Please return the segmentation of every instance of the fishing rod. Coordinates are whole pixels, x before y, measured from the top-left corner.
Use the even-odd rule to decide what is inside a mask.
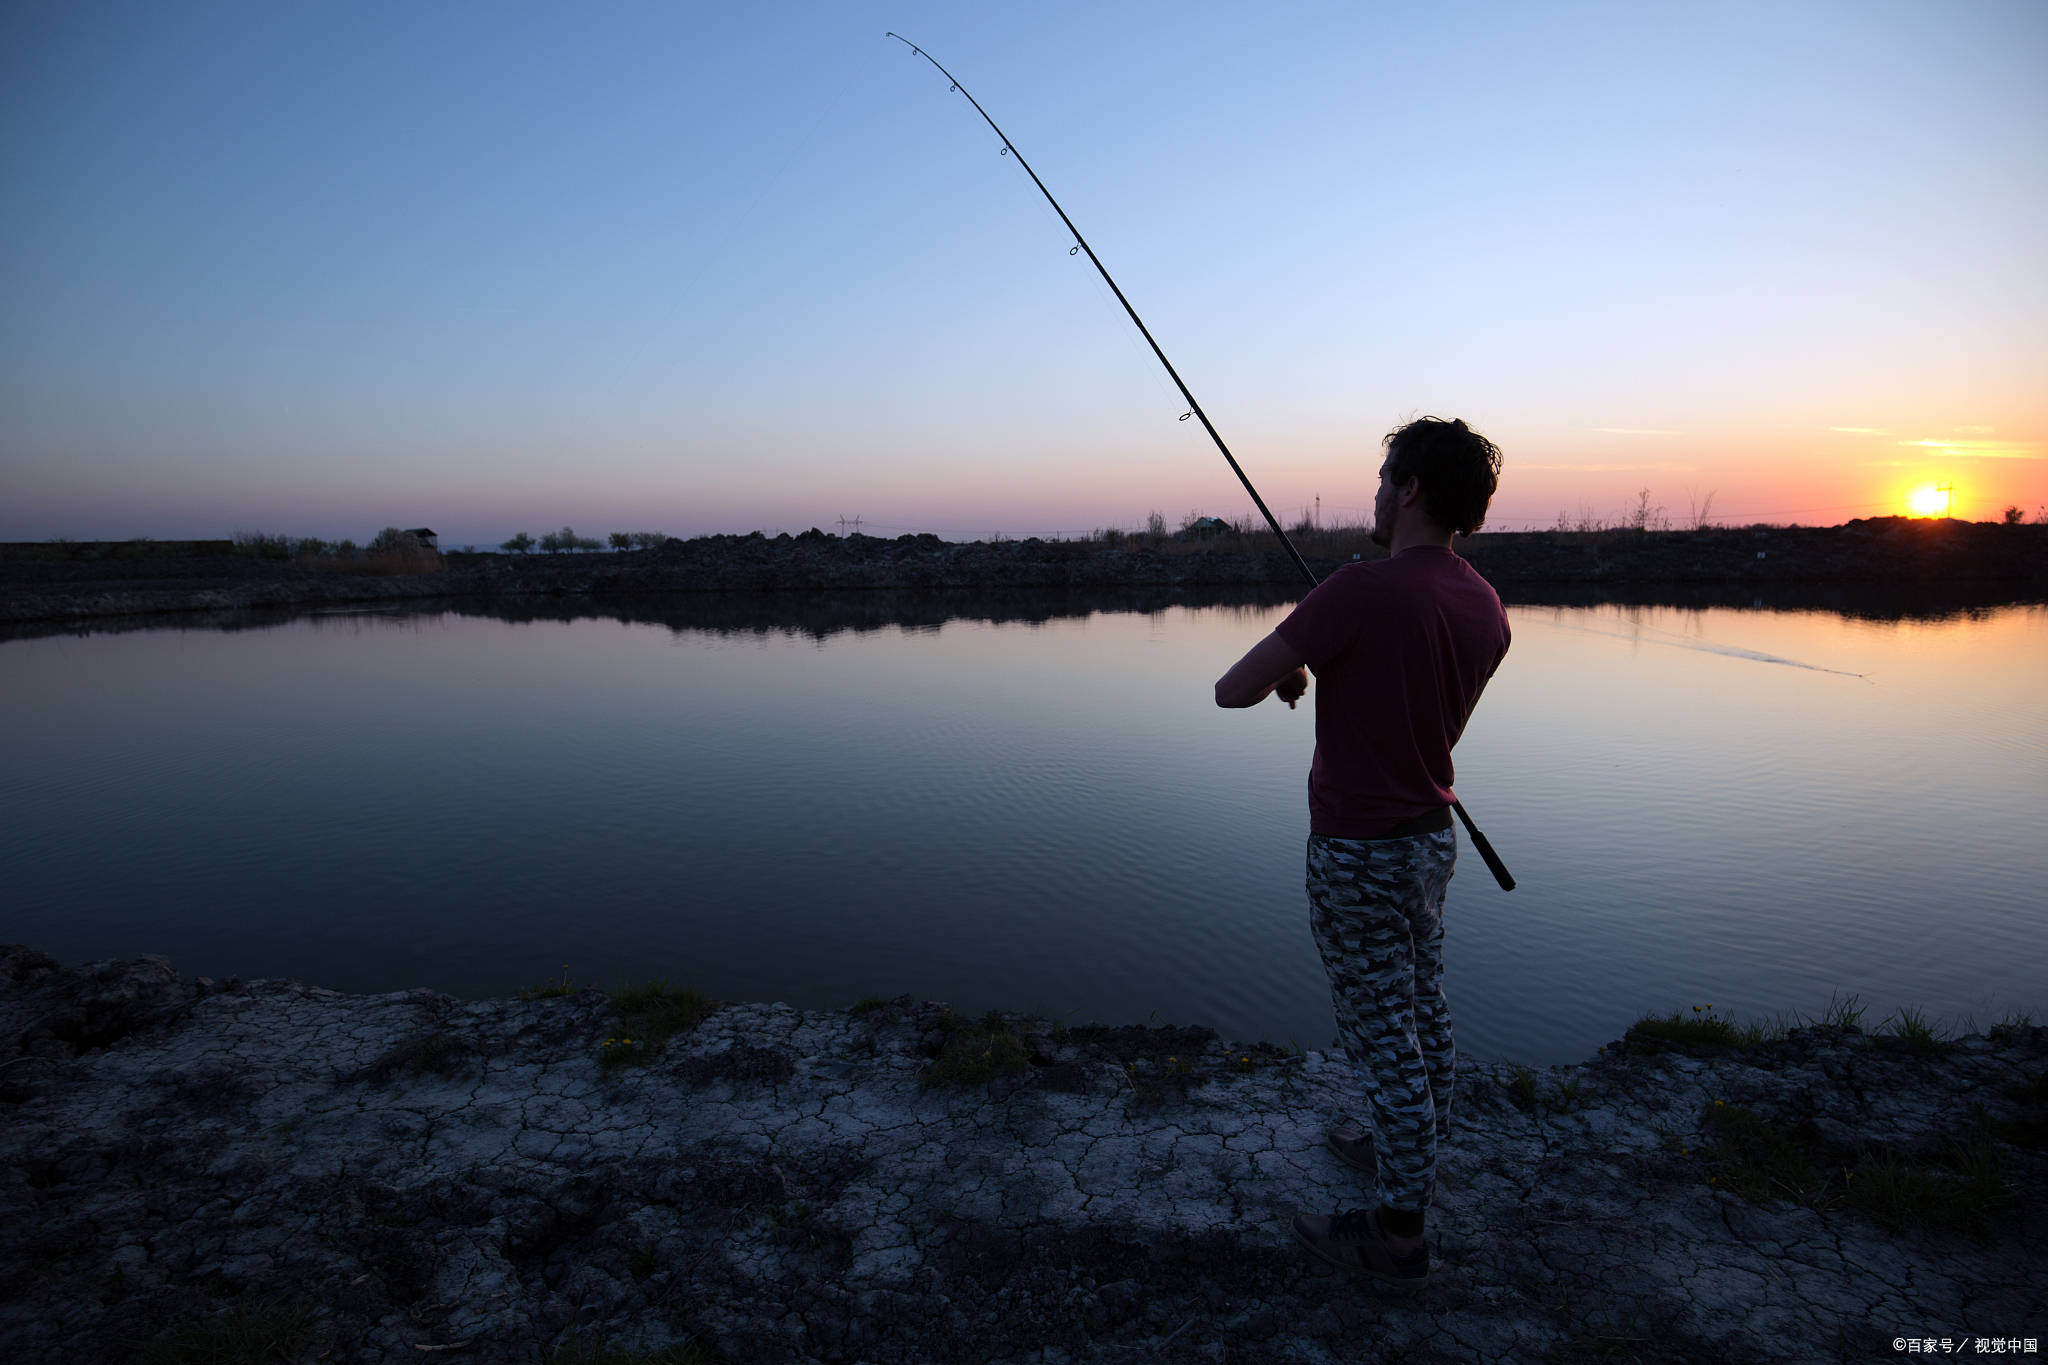
[[[1193,415],[1201,424],[1312,589],[1320,582],[1268,507],[1154,337],[1085,238],[1017,148],[972,95],[936,59],[908,39],[890,31],[885,36],[904,43],[913,53],[924,58],[947,79],[952,90],[963,95],[1003,143],[1002,154],[1014,157],[1059,216],[1076,243],[1068,254],[1085,253],[1190,406],[1180,419]],[[1504,890],[1514,890],[1515,880],[1458,800],[1452,805],[1490,871]]]
[[[1013,155],[1057,213],[1077,243],[1068,254],[1085,253],[1136,326],[1189,405],[1189,412],[1181,415],[1183,422],[1191,412],[1200,422],[1312,588],[1319,581],[1280,526],[1175,368],[1082,234],[1007,136],[972,96],[931,55],[901,36],[890,32],[884,35],[902,42],[933,65],[949,82],[953,90],[962,94],[1003,141],[1003,155]]]

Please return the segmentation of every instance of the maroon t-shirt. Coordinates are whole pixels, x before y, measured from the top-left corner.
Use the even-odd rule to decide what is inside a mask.
[[[1311,833],[1344,838],[1370,838],[1454,800],[1451,750],[1511,642],[1507,618],[1494,589],[1463,559],[1447,548],[1419,545],[1380,562],[1346,564],[1309,593],[1275,630],[1302,657],[1316,677],[1316,748],[1309,780]]]

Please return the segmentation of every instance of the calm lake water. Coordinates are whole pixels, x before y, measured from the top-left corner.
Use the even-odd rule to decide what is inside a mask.
[[[826,1007],[893,993],[1084,1020],[1205,1022],[1230,1037],[1326,1046],[1334,1033],[1301,888],[1311,709],[1216,710],[1210,683],[1287,609],[1255,605],[899,625],[680,625],[601,618],[515,622],[456,611],[312,615],[239,631],[153,629],[0,642],[0,935],[75,961],[159,951],[188,975],[290,976],[355,992],[429,986],[459,995],[493,995],[562,975],[605,985],[659,974],[720,996]],[[1459,791],[1521,883],[1503,894],[1467,846],[1448,902],[1448,993],[1464,1051],[1533,1062],[1581,1060],[1643,1013],[1708,1003],[1736,1016],[1819,1011],[1833,993],[1861,996],[1872,1024],[1904,1005],[1951,1025],[2047,1010],[2048,609],[2030,604],[1927,619],[1871,620],[1819,611],[1511,606],[1515,644],[1458,750]]]

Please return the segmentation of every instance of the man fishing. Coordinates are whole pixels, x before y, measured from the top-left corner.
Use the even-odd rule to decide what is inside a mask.
[[[1295,1217],[1295,1234],[1317,1255],[1336,1265],[1409,1286],[1427,1283],[1425,1211],[1435,1196],[1437,1142],[1447,1133],[1456,1054],[1442,984],[1442,903],[1455,860],[1451,751],[1511,640],[1497,593],[1451,547],[1453,534],[1477,531],[1497,486],[1501,453],[1463,422],[1423,417],[1388,434],[1374,505],[1373,540],[1390,552],[1385,560],[1345,565],[1323,582],[1214,685],[1218,706],[1244,709],[1276,694],[1291,707],[1306,691],[1310,669],[1318,679],[1306,878],[1313,933],[1328,975],[1342,1047],[1360,1071],[1371,1127],[1340,1121],[1327,1143],[1345,1162],[1377,1178],[1377,1203],[1348,1212]]]

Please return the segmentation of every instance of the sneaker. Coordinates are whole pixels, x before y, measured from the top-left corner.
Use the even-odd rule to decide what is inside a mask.
[[[1361,1209],[1333,1215],[1297,1215],[1292,1223],[1296,1236],[1318,1257],[1342,1269],[1362,1273],[1406,1287],[1418,1287],[1428,1283],[1429,1262],[1426,1244],[1407,1254],[1397,1253],[1389,1246],[1379,1226],[1376,1209]]]
[[[1327,1134],[1327,1146],[1347,1164],[1370,1175],[1377,1175],[1376,1159],[1372,1136],[1369,1129],[1348,1119],[1341,1119]]]
[[[1372,1134],[1369,1128],[1348,1118],[1342,1118],[1328,1131],[1325,1144],[1348,1165],[1367,1174],[1377,1176],[1377,1166]],[[1434,1207],[1446,1185],[1439,1165],[1432,1186],[1430,1204]]]

